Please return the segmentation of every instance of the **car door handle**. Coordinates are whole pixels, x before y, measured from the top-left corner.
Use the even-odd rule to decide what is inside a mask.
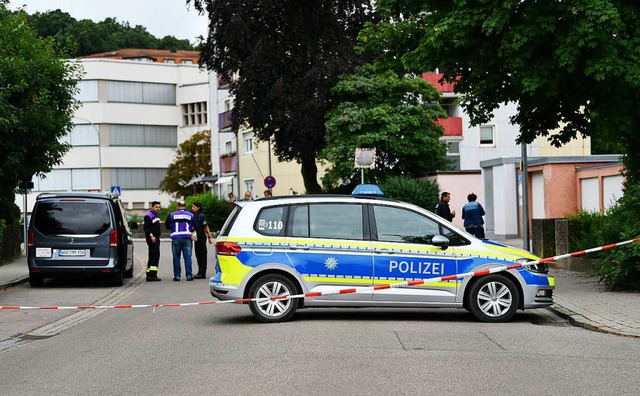
[[[289,248],[293,250],[299,250],[297,249],[304,250],[309,250],[310,248],[308,245],[304,244],[291,244],[290,243]]]
[[[386,248],[376,248],[378,249],[374,249],[374,253],[383,254],[394,254],[395,252],[394,250]]]

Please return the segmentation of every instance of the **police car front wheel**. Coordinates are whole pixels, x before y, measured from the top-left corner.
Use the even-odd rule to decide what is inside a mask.
[[[515,313],[519,304],[519,295],[518,290],[511,280],[503,275],[494,274],[480,277],[472,286],[470,290],[468,304],[471,311],[476,318],[484,322],[503,322],[509,320]]]
[[[250,298],[261,299],[249,303],[252,314],[260,321],[268,323],[287,321],[295,312],[298,305],[297,299],[269,299],[272,297],[294,295],[296,289],[291,281],[282,275],[274,274],[269,274],[258,279],[252,286],[249,293]]]

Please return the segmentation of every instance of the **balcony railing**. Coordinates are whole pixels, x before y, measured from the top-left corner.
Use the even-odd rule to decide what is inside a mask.
[[[221,156],[220,159],[220,172],[222,173],[237,172],[237,157],[236,153],[232,153],[234,154],[229,154]]]
[[[443,77],[443,73],[426,73],[422,74],[422,78],[436,87],[437,90],[442,93],[448,92],[453,93],[454,91],[454,84],[450,83],[446,83],[442,84],[438,81]]]
[[[219,114],[219,126],[220,130],[229,129],[231,128],[232,124],[232,112],[231,110]]]
[[[444,128],[444,136],[462,136],[462,117],[449,117],[446,119],[437,119],[436,123],[440,125]]]

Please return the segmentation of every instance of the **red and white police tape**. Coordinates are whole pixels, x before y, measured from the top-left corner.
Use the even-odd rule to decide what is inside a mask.
[[[246,303],[256,301],[282,300],[298,298],[308,298],[343,294],[347,294],[371,290],[373,291],[393,288],[419,286],[427,283],[454,280],[468,277],[481,276],[500,272],[518,268],[525,266],[529,266],[582,255],[625,245],[632,243],[639,242],[640,238],[636,238],[630,240],[589,249],[546,258],[539,260],[513,264],[506,266],[501,266],[483,270],[452,275],[396,283],[371,286],[350,288],[327,292],[318,292],[294,295],[283,295],[266,298],[251,298],[221,301],[211,301],[187,303],[167,303],[124,305],[98,305],[76,306],[18,306],[4,305],[0,306],[0,310],[75,310],[153,308],[154,314],[157,307],[178,307],[208,305],[232,303]]]

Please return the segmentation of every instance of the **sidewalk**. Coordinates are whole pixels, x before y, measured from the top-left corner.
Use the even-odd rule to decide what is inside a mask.
[[[555,303],[551,308],[554,312],[568,319],[573,325],[582,327],[591,330],[631,337],[640,337],[640,293],[613,292],[605,291],[603,285],[599,284],[597,275],[580,272],[551,268],[550,272],[556,279],[556,288],[553,295]],[[0,290],[29,280],[26,258],[22,257],[12,262],[0,266]],[[516,239],[495,241],[522,248],[522,240]]]

